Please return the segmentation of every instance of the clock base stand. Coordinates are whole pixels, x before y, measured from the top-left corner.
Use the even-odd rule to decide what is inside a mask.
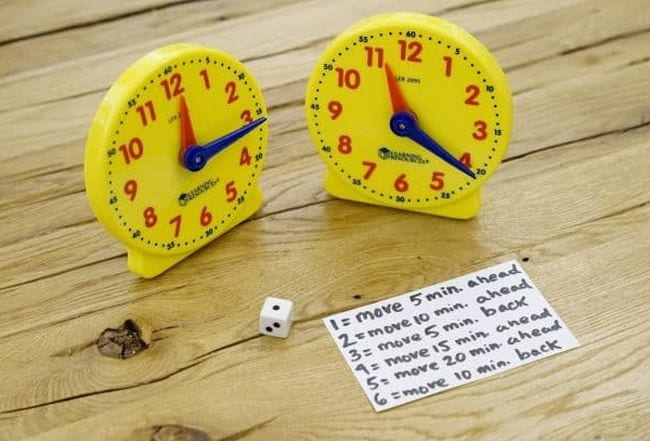
[[[189,256],[193,252],[169,255],[161,255],[148,253],[144,253],[138,250],[128,249],[127,247],[127,265],[129,270],[141,277],[146,278],[152,278],[160,274],[173,266],[177,263]]]
[[[143,251],[127,247],[127,265],[129,270],[141,277],[149,279],[157,276],[198,250],[194,249],[186,253],[166,254],[156,254],[143,252]],[[251,191],[240,211],[238,216],[227,227],[218,229],[214,235],[215,239],[224,234],[250,217],[259,210],[263,202],[263,196],[260,190],[256,189]],[[209,242],[204,245],[211,243]]]
[[[325,176],[324,185],[326,189],[331,195],[341,199],[394,208],[444,217],[456,219],[469,219],[474,217],[477,213],[481,203],[481,196],[480,189],[469,194],[465,197],[459,200],[435,207],[427,208],[412,208],[390,204],[384,204],[361,193],[351,188],[346,182],[342,181],[339,177],[328,171]]]

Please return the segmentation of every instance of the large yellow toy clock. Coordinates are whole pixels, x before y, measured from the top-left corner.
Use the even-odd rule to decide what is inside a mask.
[[[337,37],[324,52],[310,78],[305,102],[308,125],[313,142],[327,166],[325,186],[332,195],[351,200],[456,218],[469,218],[475,215],[480,205],[480,188],[498,167],[505,153],[511,128],[512,107],[511,97],[504,73],[488,50],[467,32],[444,20],[420,14],[393,13],[370,18],[353,26]]]
[[[240,62],[223,52],[195,45],[176,44],[153,51],[127,69],[117,80],[104,97],[90,129],[85,155],[85,178],[88,197],[97,219],[127,248],[129,269],[142,277],[154,277],[246,219],[260,207],[263,198],[258,186],[267,144],[266,110],[260,90],[254,78]]]

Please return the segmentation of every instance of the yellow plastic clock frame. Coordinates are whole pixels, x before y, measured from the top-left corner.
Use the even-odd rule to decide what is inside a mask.
[[[328,167],[325,175],[324,186],[331,195],[342,199],[396,208],[457,219],[469,219],[476,215],[481,204],[481,187],[494,172],[505,155],[512,125],[512,101],[509,87],[504,73],[493,56],[481,42],[460,27],[439,18],[417,13],[389,13],[368,18],[353,25],[342,33],[329,45],[320,58],[310,78],[306,94],[305,106],[310,134],[317,151],[323,158]],[[342,52],[344,46],[361,34],[399,28],[412,30],[418,33],[438,36],[472,57],[499,92],[498,100],[502,134],[499,140],[499,148],[494,154],[491,166],[483,176],[478,176],[471,191],[467,191],[460,197],[447,201],[439,200],[426,207],[416,206],[372,197],[354,188],[325,158],[325,154],[320,148],[318,141],[322,136],[317,133],[310,105],[314,102],[322,65],[329,62]],[[370,110],[374,107],[374,102],[365,103]],[[387,96],[376,99],[388,100]]]
[[[264,162],[263,158],[257,163],[258,171],[252,187],[248,189],[246,199],[243,205],[229,221],[219,227],[210,239],[182,250],[165,251],[148,248],[132,238],[115,217],[108,202],[108,193],[106,167],[104,163],[107,151],[110,147],[109,140],[117,126],[120,113],[129,99],[135,96],[149,78],[163,66],[180,57],[193,55],[198,56],[213,56],[234,66],[246,75],[246,81],[258,98],[260,108],[264,110],[260,116],[267,116],[267,111],[259,86],[252,75],[241,62],[227,53],[211,48],[193,44],[179,43],[153,50],[124,70],[105,95],[96,113],[89,130],[84,157],[84,174],[87,197],[94,213],[101,224],[117,239],[124,245],[127,251],[127,266],[130,271],[144,278],[151,278],[160,274],[236,226],[254,214],[263,204],[263,196],[258,184]],[[260,135],[263,139],[259,141],[263,147],[263,156],[265,158],[268,135],[267,125],[263,123]],[[199,111],[205,110],[206,105],[201,105]],[[155,175],[146,177],[153,180]]]

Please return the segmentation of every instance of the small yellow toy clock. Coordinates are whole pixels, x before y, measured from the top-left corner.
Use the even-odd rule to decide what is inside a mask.
[[[151,52],[123,72],[104,97],[90,129],[85,154],[85,179],[88,198],[95,214],[104,227],[127,247],[129,269],[142,277],[154,277],[251,216],[262,204],[262,195],[258,186],[267,144],[266,109],[259,86],[245,66],[231,56],[216,50],[191,44],[175,44]]]
[[[494,58],[480,42],[459,27],[435,17],[408,13],[391,13],[370,18],[356,24],[338,36],[323,53],[310,78],[305,103],[309,131],[317,150],[327,166],[325,186],[332,195],[345,199],[455,218],[472,218],[480,206],[480,188],[498,167],[505,153],[511,129],[512,108],[510,91],[504,74]]]

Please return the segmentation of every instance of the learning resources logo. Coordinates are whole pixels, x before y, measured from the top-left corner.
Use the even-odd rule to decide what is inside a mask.
[[[396,151],[390,149],[386,147],[383,147],[378,150],[378,155],[380,159],[387,160],[400,161],[413,163],[420,164],[425,164],[429,162],[429,160],[422,157],[421,155],[412,153]]]
[[[218,184],[219,178],[214,179],[210,178],[208,180],[200,184],[186,193],[181,193],[178,199],[178,204],[181,206],[185,206],[194,199],[206,192]]]

